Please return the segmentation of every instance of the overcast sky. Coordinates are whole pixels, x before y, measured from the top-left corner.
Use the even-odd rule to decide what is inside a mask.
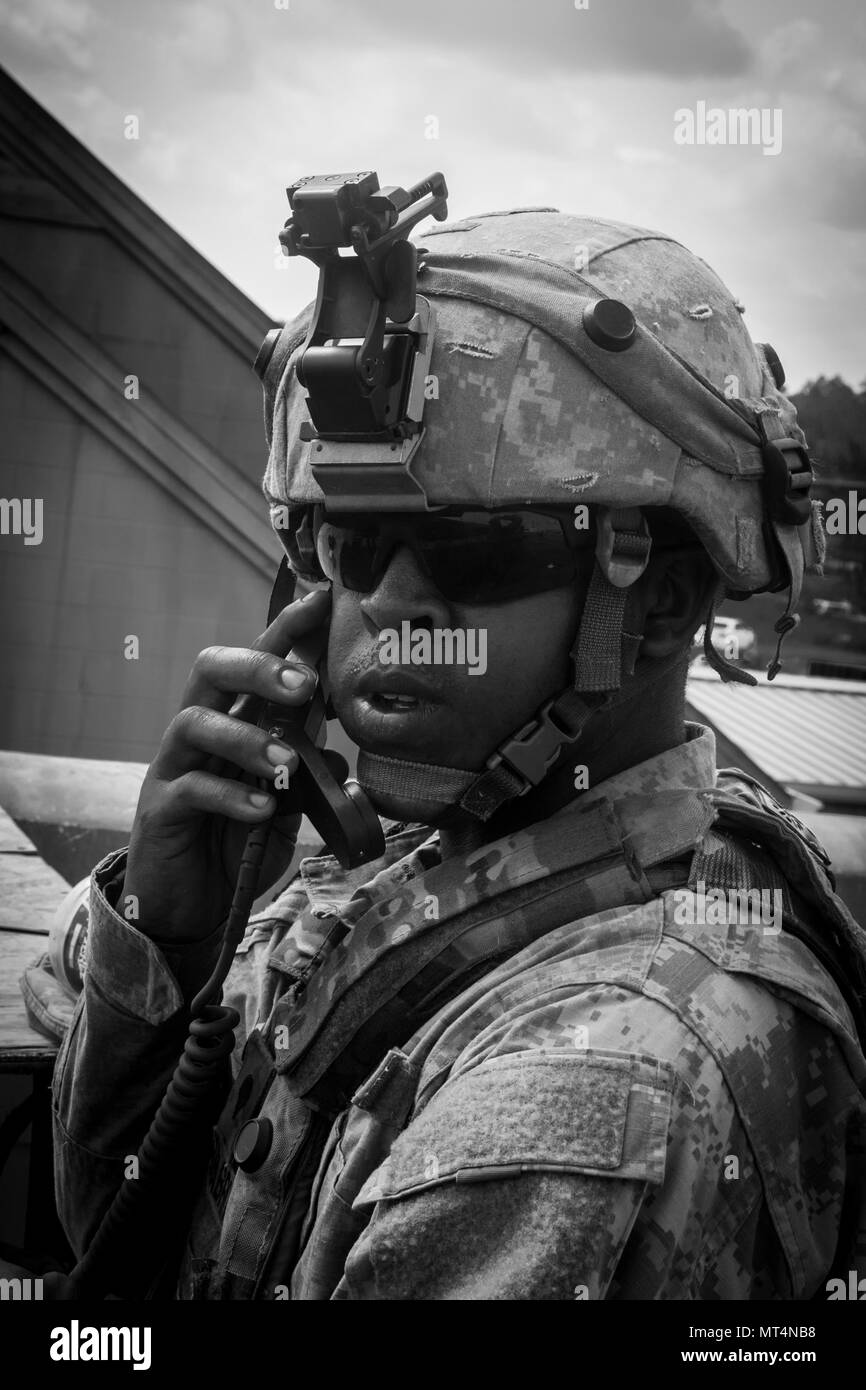
[[[272,316],[288,318],[314,294],[315,271],[295,260],[276,265],[276,234],[288,214],[284,186],[304,174],[375,168],[382,182],[408,184],[439,168],[449,181],[451,218],[510,206],[547,205],[665,230],[705,258],[743,301],[752,337],[773,342],[787,370],[790,390],[820,373],[863,382],[866,261],[866,6],[856,0],[592,0],[580,11],[573,0],[160,0],[21,0],[14,10],[2,0],[0,51],[10,72],[108,166]],[[674,112],[702,101],[709,106],[781,109],[781,152],[766,156],[760,146],[685,146],[674,143]],[[124,117],[140,118],[140,140],[124,139]]]

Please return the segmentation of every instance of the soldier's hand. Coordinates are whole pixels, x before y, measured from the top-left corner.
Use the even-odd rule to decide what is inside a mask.
[[[291,706],[306,705],[315,691],[315,673],[284,660],[295,639],[329,620],[330,591],[318,590],[288,606],[250,648],[208,648],[197,656],[184,693],[182,707],[169,726],[142,785],[129,848],[123,894],[118,906],[140,930],[161,939],[189,943],[211,934],[227,914],[234,891],[240,859],[250,827],[274,814],[275,797],[239,779],[238,771],[272,783],[279,768],[287,768],[290,778],[299,765],[296,752],[254,725],[230,713],[238,696],[250,694]],[[301,818],[300,813],[275,819],[259,884],[263,892],[284,871],[293,851]]]

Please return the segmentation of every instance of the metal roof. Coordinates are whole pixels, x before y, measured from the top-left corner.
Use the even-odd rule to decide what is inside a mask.
[[[691,669],[686,698],[698,716],[736,746],[778,783],[807,792],[812,788],[866,789],[866,682],[779,676],[772,683],[759,675],[756,687],[722,682],[713,672]]]

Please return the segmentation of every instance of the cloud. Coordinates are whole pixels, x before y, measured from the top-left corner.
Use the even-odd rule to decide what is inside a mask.
[[[782,206],[795,210],[795,214],[819,227],[835,227],[843,230],[866,229],[866,139],[864,135],[864,109],[866,105],[866,64],[860,55],[866,34],[864,15],[851,13],[844,27],[827,29],[809,20],[800,19],[778,26],[764,36],[759,45],[760,70],[775,86],[774,104],[781,105],[785,116],[786,151],[778,161],[778,185],[774,191]]]
[[[670,156],[665,154],[659,149],[652,147],[647,148],[643,147],[626,145],[618,146],[615,152],[617,158],[624,163],[632,165],[636,164],[641,165],[656,164],[669,162]]]
[[[274,42],[283,42],[291,37],[280,24],[281,17],[266,1],[262,9],[252,10],[231,0],[185,0],[179,5],[176,0],[150,0],[149,11],[160,13],[159,27],[163,37],[163,62],[175,81],[188,86],[192,93],[205,84],[214,96],[231,91],[254,93],[256,66]]]
[[[237,12],[219,8],[207,0],[194,0],[180,8],[165,12],[167,24],[171,28],[170,45],[171,56],[200,70],[217,67],[230,62],[237,53],[237,44],[243,33],[237,21]]]
[[[549,205],[665,230],[705,257],[749,304],[759,335],[778,340],[793,379],[826,370],[862,377],[862,351],[853,338],[861,319],[864,240],[857,233],[866,215],[862,110],[866,96],[859,0],[826,0],[819,17],[806,0],[722,0],[589,0],[589,10],[575,10],[574,0],[298,0],[278,11],[271,0],[112,0],[99,5],[98,25],[86,0],[27,0],[26,19],[16,29],[8,63],[40,100],[159,213],[266,309],[287,316],[312,296],[315,274],[273,256],[276,233],[288,214],[284,187],[302,174],[374,167],[384,182],[408,182],[440,167],[449,179],[451,219],[502,206]],[[779,158],[762,159],[760,149],[680,148],[673,144],[673,112],[700,99],[719,107],[783,106],[785,143]],[[850,305],[851,332],[844,336],[825,303]],[[141,114],[141,141],[122,139],[124,113]],[[89,71],[62,57],[69,42],[89,54]],[[438,116],[440,139],[425,139],[425,119]]]
[[[194,167],[196,156],[195,150],[189,139],[158,128],[147,133],[147,138],[141,140],[139,160],[145,171],[164,184],[175,183],[183,177]]]
[[[316,0],[316,14],[321,17],[331,43],[374,48],[386,33],[390,45],[411,39],[419,50],[441,49],[470,54],[489,67],[493,61],[528,74],[539,67],[577,73],[629,70],[685,77],[699,75],[731,76],[748,70],[751,62],[750,44],[723,14],[718,0],[591,0],[587,9],[579,9],[567,0],[440,0],[433,5],[408,3],[404,0],[377,0],[371,5],[358,5],[352,0]],[[290,0],[300,25],[305,18],[304,0]]]
[[[827,191],[827,196],[822,209],[822,220],[836,227],[861,231],[866,227],[866,170],[861,160],[852,178],[837,178],[835,185]]]
[[[38,53],[42,65],[62,69],[71,66],[79,72],[87,72],[92,66],[93,52],[90,40],[96,23],[95,11],[88,0],[38,0],[38,2],[0,10],[0,35],[3,39],[5,61],[14,66],[17,57],[27,59]]]

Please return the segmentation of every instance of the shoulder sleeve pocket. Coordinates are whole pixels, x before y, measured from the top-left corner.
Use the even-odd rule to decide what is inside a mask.
[[[646,1056],[607,1051],[551,1052],[524,1052],[495,1057],[448,1080],[396,1140],[387,1159],[369,1178],[356,1197],[355,1206],[374,1205],[447,1183],[456,1184],[505,1179],[529,1172],[566,1172],[662,1184],[675,1075],[672,1065]]]

